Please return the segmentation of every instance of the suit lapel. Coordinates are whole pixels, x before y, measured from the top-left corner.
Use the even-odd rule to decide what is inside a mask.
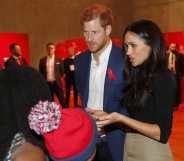
[[[15,65],[19,65],[16,59],[12,56],[11,57],[12,61]]]
[[[45,73],[45,76],[47,72],[47,68],[46,64],[47,60],[47,55],[43,60],[43,69]]]
[[[55,66],[58,61],[59,63],[59,60],[57,56],[55,55],[54,62],[54,64]]]
[[[110,54],[108,63],[106,73],[104,88],[104,94],[103,107],[106,112],[105,106],[106,108],[107,106],[107,102],[109,94],[110,88],[111,90],[111,85],[112,83],[109,77],[108,70],[109,68],[114,74],[114,72],[116,69],[116,64],[115,66],[116,62],[116,59],[113,53],[114,52],[113,49],[113,45],[111,51],[111,52]]]
[[[88,98],[89,94],[89,85],[90,73],[91,59],[91,54],[88,50],[89,53],[85,62],[86,63],[85,66],[87,68],[84,68],[84,73],[85,73],[87,74],[83,74],[85,78],[84,77],[85,83],[85,88],[84,86],[85,91],[84,98],[85,102],[84,103],[84,107],[88,106],[87,105]]]

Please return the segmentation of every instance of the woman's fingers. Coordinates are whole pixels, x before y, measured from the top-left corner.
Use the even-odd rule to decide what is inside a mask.
[[[86,106],[85,111],[92,115],[104,114],[108,114],[102,110],[95,110],[88,107],[87,108]]]
[[[89,108],[85,108],[85,111],[89,113],[90,114],[94,114],[94,110]]]
[[[110,120],[105,120],[103,121],[96,121],[97,127],[101,127],[109,125],[111,122]]]

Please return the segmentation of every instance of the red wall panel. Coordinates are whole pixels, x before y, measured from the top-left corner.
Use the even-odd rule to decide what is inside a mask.
[[[28,34],[22,33],[0,33],[0,63],[3,67],[4,65],[4,58],[7,58],[11,56],[11,51],[10,53],[9,47],[11,43],[16,43],[20,45],[22,50],[22,55],[26,60],[29,65],[30,61],[29,52],[29,47]]]

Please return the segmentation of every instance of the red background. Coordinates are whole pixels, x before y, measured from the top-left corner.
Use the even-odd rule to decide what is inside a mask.
[[[4,66],[4,58],[7,58],[11,56],[11,54],[9,48],[10,44],[12,43],[16,43],[20,45],[22,50],[22,55],[26,60],[29,65],[30,62],[29,49],[28,34],[22,33],[0,33],[0,62],[1,66],[5,67]]]
[[[171,43],[174,42],[178,44],[179,46],[179,52],[183,54],[184,54],[184,32],[171,32],[167,33],[164,33],[164,36],[167,46]]]

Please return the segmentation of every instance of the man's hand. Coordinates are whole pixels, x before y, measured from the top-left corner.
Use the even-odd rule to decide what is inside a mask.
[[[93,118],[96,122],[100,116],[104,116],[108,114],[102,110],[95,110],[88,107],[84,109],[86,110],[85,111],[89,113]]]

